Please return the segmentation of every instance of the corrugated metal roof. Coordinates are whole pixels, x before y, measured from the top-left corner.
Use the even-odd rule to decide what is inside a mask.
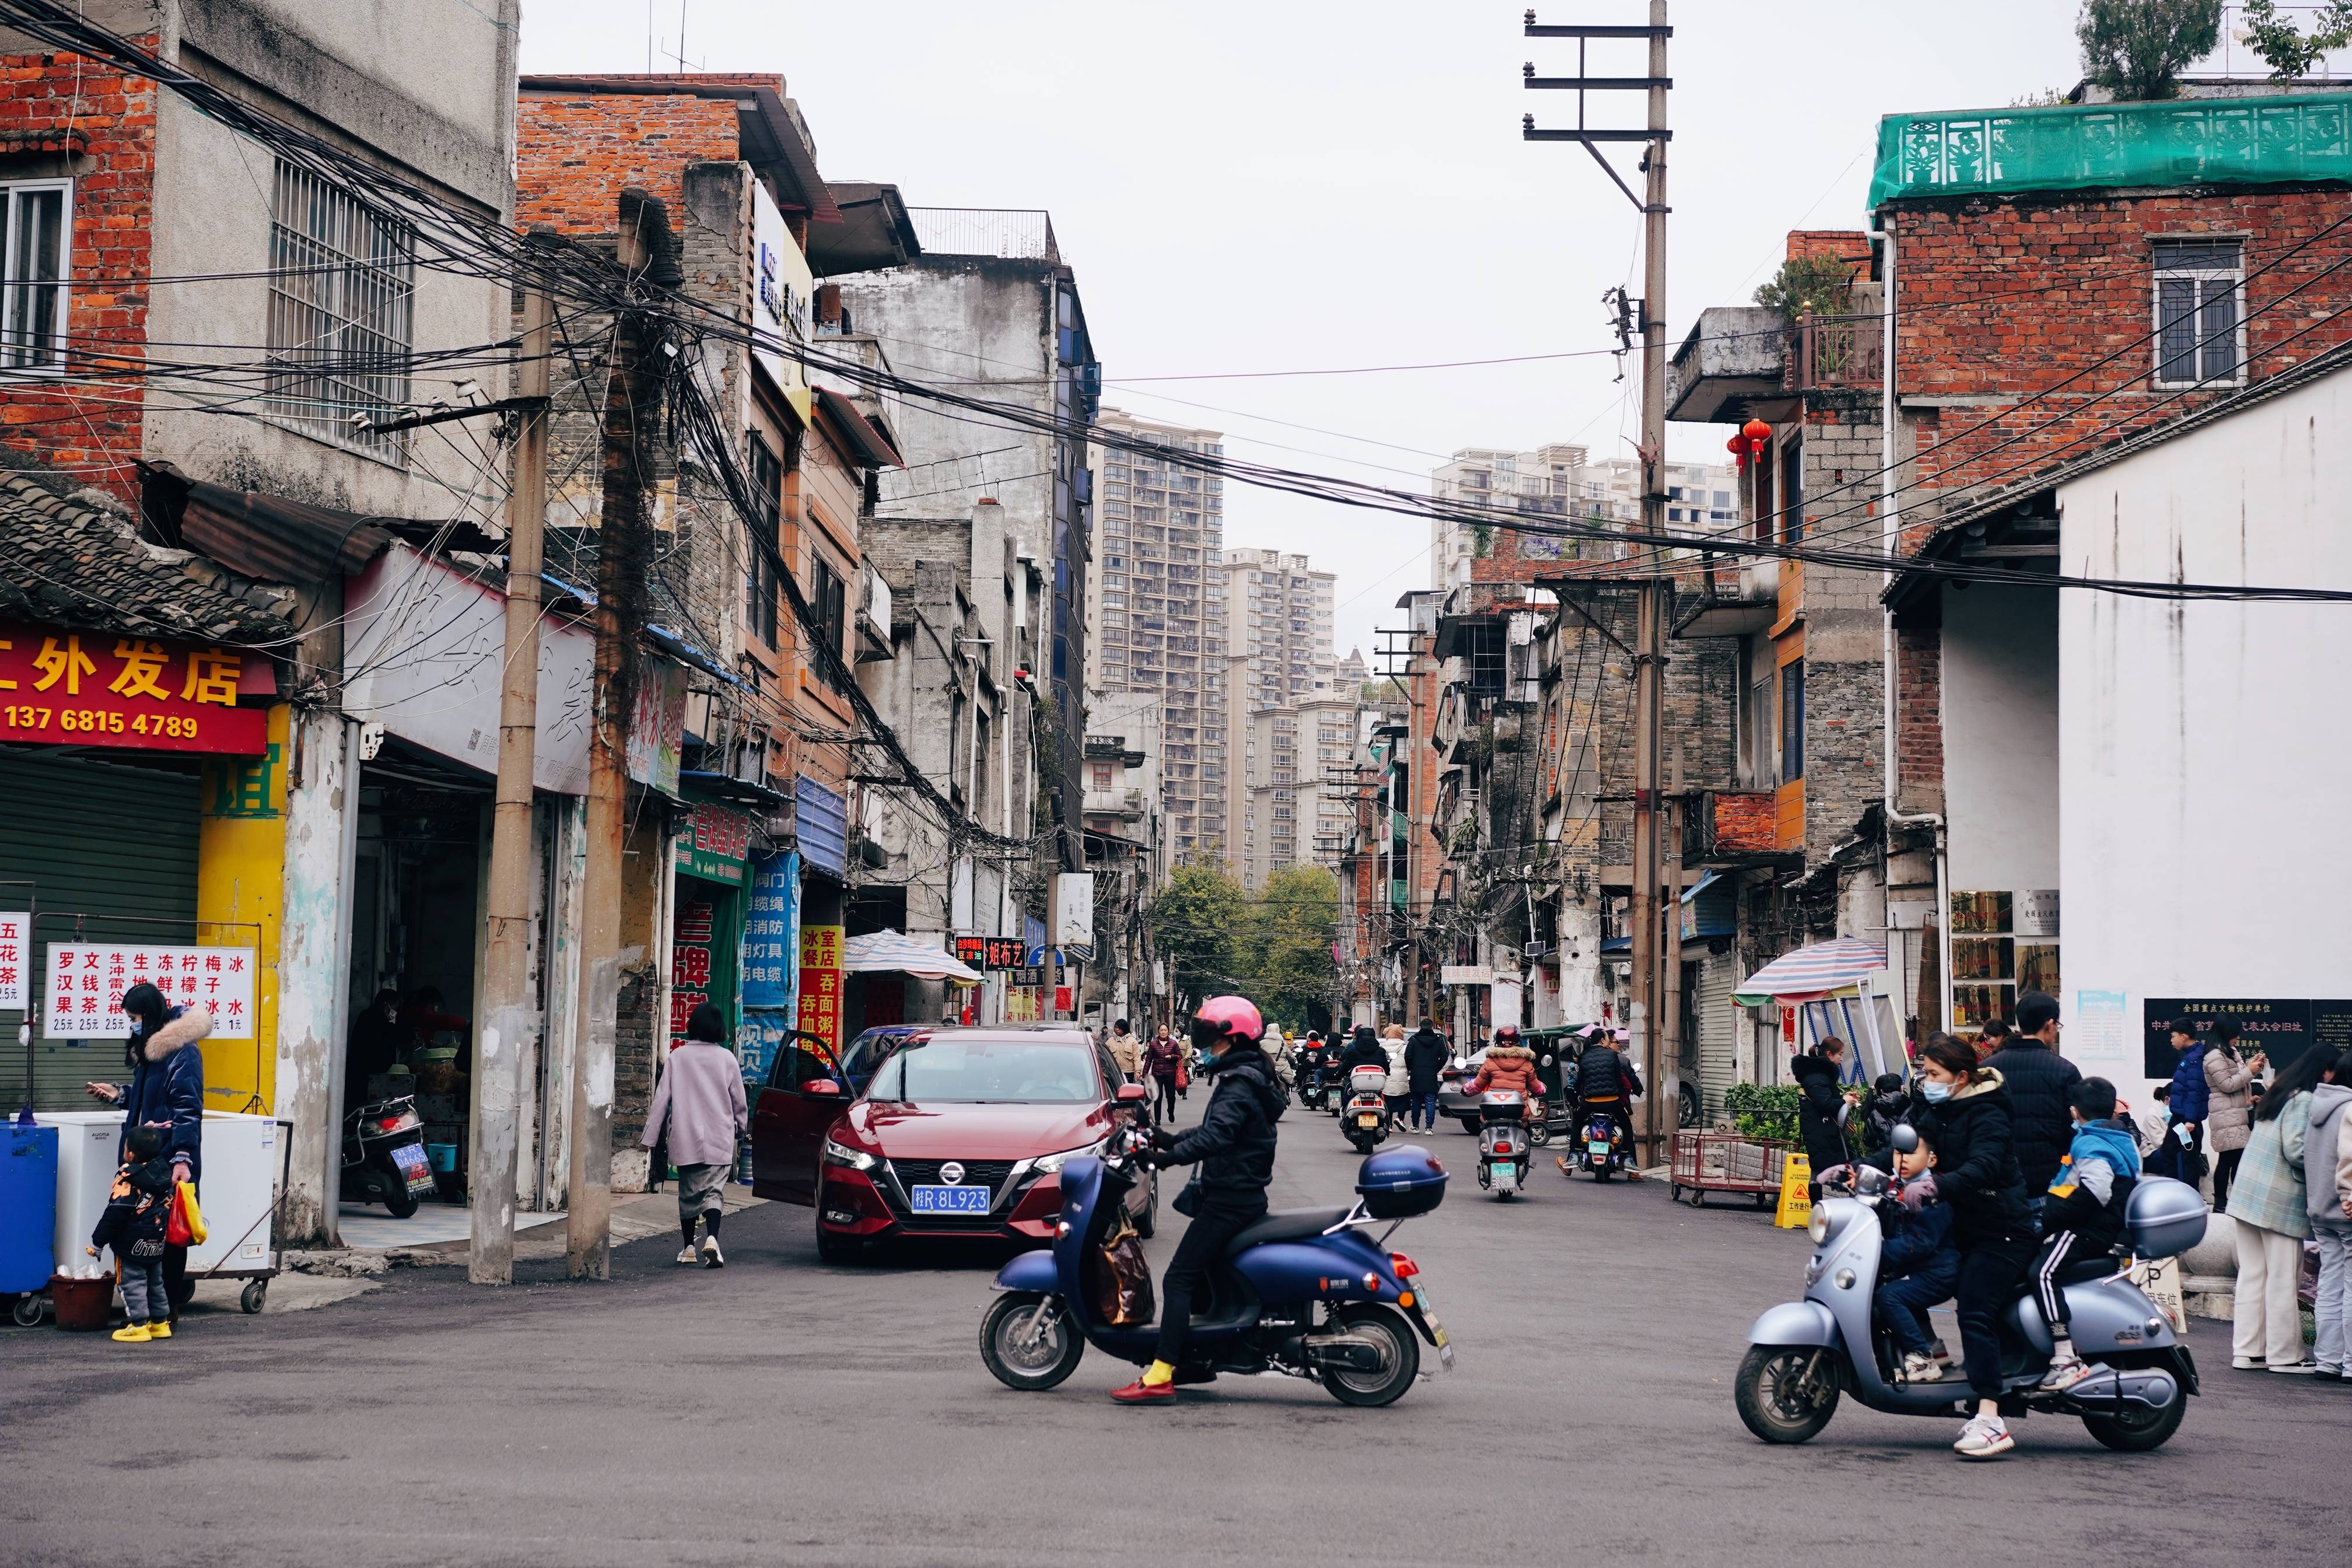
[[[319,508],[280,497],[179,478],[159,469],[159,476],[175,481],[184,493],[176,525],[182,542],[243,574],[265,581],[309,584],[356,574],[397,537],[384,519]]]

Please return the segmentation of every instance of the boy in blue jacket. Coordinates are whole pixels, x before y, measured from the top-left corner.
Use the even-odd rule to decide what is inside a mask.
[[[2070,1263],[2105,1257],[2124,1234],[2126,1205],[2141,1171],[2137,1142],[2128,1124],[2116,1117],[2117,1092],[2108,1080],[2091,1077],[2075,1084],[2070,1100],[2075,1128],[2070,1149],[2051,1185],[2043,1214],[2046,1239],[2032,1268],[2036,1296],[2054,1339],[2052,1361],[2040,1387],[2043,1392],[2064,1392],[2094,1371],[2074,1350],[2061,1275]]]
[[[1927,1310],[1954,1294],[1959,1272],[1959,1253],[1954,1239],[1953,1215],[1937,1196],[1932,1171],[1932,1128],[1916,1128],[1920,1142],[1913,1152],[1890,1153],[1895,1176],[1901,1181],[1899,1205],[1881,1207],[1883,1237],[1879,1284],[1874,1295],[1874,1310],[1901,1354],[1898,1382],[1934,1382],[1941,1375]]]

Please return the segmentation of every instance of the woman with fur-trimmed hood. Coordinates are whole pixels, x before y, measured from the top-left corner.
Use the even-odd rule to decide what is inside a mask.
[[[1534,1052],[1520,1043],[1517,1029],[1506,1026],[1487,1048],[1478,1073],[1466,1091],[1473,1099],[1490,1090],[1521,1092],[1531,1103],[1539,1102],[1544,1095]]]
[[[95,1099],[124,1108],[124,1135],[118,1160],[127,1157],[129,1131],[140,1125],[154,1126],[163,1131],[163,1156],[171,1162],[174,1180],[200,1184],[204,1089],[202,1056],[194,1045],[212,1032],[213,1017],[202,1005],[173,1005],[152,984],[141,982],[123,993],[122,1008],[133,1026],[125,1048],[131,1079],[127,1084],[87,1082],[85,1090]],[[185,1278],[186,1247],[167,1246],[164,1259],[165,1284],[174,1316],[190,1293]]]

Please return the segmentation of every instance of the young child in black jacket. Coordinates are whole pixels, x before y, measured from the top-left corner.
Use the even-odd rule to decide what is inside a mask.
[[[163,1275],[163,1262],[173,1188],[172,1162],[163,1150],[163,1130],[143,1124],[128,1131],[125,1158],[112,1184],[109,1203],[86,1249],[92,1258],[110,1245],[121,1267],[121,1289],[128,1322],[110,1337],[119,1342],[138,1342],[171,1337],[170,1309]]]

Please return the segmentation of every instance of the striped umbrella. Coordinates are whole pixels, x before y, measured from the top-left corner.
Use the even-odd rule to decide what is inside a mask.
[[[978,984],[982,975],[940,949],[892,930],[849,937],[843,944],[843,970],[849,973],[898,973],[930,980],[946,979],[967,984]]]
[[[1819,1000],[1833,993],[1853,989],[1868,973],[1887,966],[1885,947],[1858,938],[1840,938],[1805,947],[1778,958],[1740,983],[1734,992],[1734,1000],[1743,1005],[1757,1005],[1768,1001],[1797,1002]]]

